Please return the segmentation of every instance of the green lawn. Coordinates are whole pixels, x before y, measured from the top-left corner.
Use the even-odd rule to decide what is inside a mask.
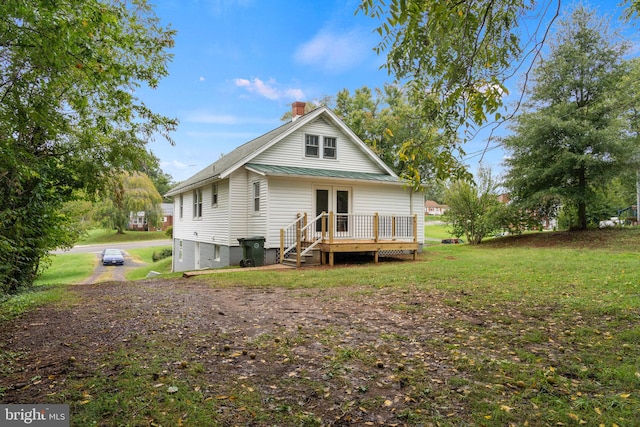
[[[451,238],[450,230],[451,230],[450,226],[446,224],[439,224],[425,223],[424,230],[424,235],[426,238],[437,239],[442,239]]]
[[[77,243],[79,245],[84,245],[108,243],[117,243],[137,241],[156,240],[171,239],[162,231],[150,231],[146,232],[142,231],[128,231],[123,234],[118,234],[115,230],[93,229],[88,232],[88,235]]]
[[[402,334],[390,334],[382,328],[373,339],[353,340],[347,346],[338,338],[359,332],[353,329],[343,330],[329,323],[305,330],[282,330],[276,341],[267,337],[260,357],[277,367],[297,360],[295,350],[310,348],[319,343],[326,348],[324,358],[310,362],[313,369],[330,367],[324,382],[294,381],[286,376],[274,376],[264,392],[252,385],[231,395],[216,395],[204,400],[199,383],[203,371],[181,371],[181,387],[193,394],[178,400],[164,399],[161,411],[130,399],[134,413],[149,413],[149,419],[189,412],[189,401],[206,402],[212,414],[217,409],[265,417],[270,425],[291,425],[291,419],[309,420],[306,425],[313,425],[313,408],[295,397],[304,386],[319,391],[317,400],[323,402],[324,383],[365,383],[388,388],[389,405],[397,405],[397,425],[559,426],[633,426],[640,411],[640,266],[640,228],[578,232],[540,233],[493,239],[480,245],[436,245],[428,247],[417,262],[392,262],[344,267],[277,271],[239,271],[192,278],[218,288],[225,287],[311,289],[339,288],[341,292],[385,298],[390,301],[407,301],[392,306],[392,322],[410,318],[433,333],[424,335],[409,329]],[[101,398],[111,396],[114,379],[102,383],[92,378],[75,381],[91,391],[95,401],[76,407],[82,415],[95,411],[99,423]],[[119,395],[136,397],[140,387],[153,391],[155,380],[149,375],[136,375],[134,381],[119,381]],[[367,408],[386,406],[388,401],[367,401],[367,387],[353,388],[343,388],[361,400],[356,407],[343,406],[340,410],[366,412]],[[157,341],[144,341],[144,362],[161,360],[168,348]],[[0,320],[33,307],[29,301],[19,304],[9,301],[0,305]],[[291,399],[270,406],[269,390],[287,390]],[[382,371],[368,355],[383,353],[386,366],[402,366],[402,370]],[[348,366],[358,366],[362,371],[357,379],[349,377]],[[434,307],[446,307],[449,316],[439,316]],[[439,407],[462,408],[461,412],[440,412]],[[427,351],[415,355],[407,350],[419,346]],[[127,361],[133,360],[128,352],[118,357]],[[124,418],[113,421],[114,425],[130,422]],[[423,298],[419,304],[414,303],[413,295]],[[138,254],[143,259],[151,255],[147,252]]]
[[[154,271],[163,274],[167,274],[171,272],[172,264],[172,257],[168,257],[154,262],[153,257],[154,252],[158,252],[164,249],[171,249],[171,246],[162,247],[158,246],[159,247],[154,247],[128,250],[128,252],[132,257],[148,264],[147,266],[141,267],[131,271],[126,274],[126,278],[129,280],[135,280],[145,278],[149,272]]]

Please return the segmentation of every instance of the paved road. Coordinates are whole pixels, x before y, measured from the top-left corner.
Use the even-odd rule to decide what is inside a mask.
[[[101,244],[87,245],[77,245],[70,249],[66,250],[58,250],[51,252],[55,254],[76,253],[101,253],[103,249],[110,248],[125,250],[157,246],[172,246],[172,241],[168,239],[164,239],[162,240],[154,240],[134,242]]]

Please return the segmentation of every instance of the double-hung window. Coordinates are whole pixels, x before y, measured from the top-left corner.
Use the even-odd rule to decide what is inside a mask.
[[[215,183],[213,184],[212,185],[212,190],[211,199],[212,207],[217,207],[218,203],[218,185],[219,184]]]
[[[335,137],[322,136],[309,134],[305,134],[305,157],[310,157],[326,159],[337,159],[337,138]]]
[[[183,220],[182,219],[183,217],[184,205],[184,199],[182,194],[180,194],[179,201],[179,219]]]
[[[305,157],[319,157],[319,136],[315,135],[305,134]]]
[[[193,217],[196,218],[201,218],[202,216],[202,188],[194,190],[193,195]]]
[[[254,182],[253,185],[253,211],[255,212],[259,212],[260,210],[260,182]]]
[[[328,159],[336,159],[336,138],[334,137],[324,137],[323,140],[323,158]]]

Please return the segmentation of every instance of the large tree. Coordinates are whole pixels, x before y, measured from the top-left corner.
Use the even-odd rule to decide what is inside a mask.
[[[439,142],[454,155],[464,142],[476,137],[478,130],[493,121],[496,127],[514,112],[502,109],[509,80],[515,76],[526,75],[533,62],[544,47],[547,36],[561,8],[561,0],[479,0],[457,1],[421,0],[362,0],[359,10],[381,22],[377,30],[382,40],[374,50],[387,57],[385,66],[389,73],[409,88],[412,101],[419,107],[424,120],[432,121],[441,131]],[[640,12],[640,0],[624,0],[626,19],[636,19]],[[406,157],[416,164],[420,162],[421,145],[406,146]]]
[[[355,90],[353,94],[344,88],[336,97],[335,113],[389,165],[403,178],[417,185],[423,185],[449,176],[468,177],[462,164],[455,159],[442,143],[437,129],[432,122],[423,120],[419,111],[412,102],[404,87],[388,84],[381,89],[372,90],[365,86]]]
[[[175,121],[152,112],[136,95],[136,89],[144,84],[154,88],[167,72],[168,50],[173,44],[173,30],[161,27],[146,0],[25,0],[0,2],[0,282],[3,291],[8,292],[32,283],[41,261],[53,248],[72,245],[74,239],[64,215],[58,213],[63,203],[76,197],[82,188],[88,194],[96,194],[112,171],[141,169],[154,161],[145,144],[157,134],[170,140],[169,133],[176,125]]]
[[[153,182],[146,174],[136,172],[132,173],[124,172],[114,178],[105,198],[98,209],[100,218],[104,226],[116,229],[119,234],[123,234],[129,225],[132,213],[143,212],[148,228],[158,227],[162,214],[161,207],[162,199]]]
[[[508,185],[513,191],[512,196],[516,202],[531,207],[552,196],[558,196],[565,206],[575,208],[577,215],[575,228],[586,229],[588,224],[588,205],[594,201],[596,187],[605,184],[628,165],[633,143],[624,131],[623,111],[616,97],[616,88],[624,72],[622,57],[627,46],[611,31],[607,21],[597,17],[593,11],[578,5],[567,19],[561,19],[561,26],[549,44],[549,55],[534,69],[534,81],[526,111],[518,117],[513,128],[514,134],[504,139],[504,145],[511,154],[506,162],[510,169],[508,173]]]

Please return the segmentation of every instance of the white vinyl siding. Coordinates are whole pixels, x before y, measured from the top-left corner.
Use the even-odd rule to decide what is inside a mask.
[[[313,193],[312,191],[313,181],[300,179],[294,180],[283,178],[271,178],[269,181],[269,198],[268,202],[269,220],[270,225],[266,237],[265,247],[270,247],[275,248],[279,247],[280,235],[280,229],[285,227],[295,220],[297,213],[302,213],[306,212],[312,216],[313,202]]]
[[[398,215],[409,216],[417,213],[418,225],[418,241],[423,243],[423,215],[421,203],[412,200],[419,200],[423,197],[421,193],[412,193],[410,189],[396,185],[388,185],[361,183],[354,183],[346,186],[344,182],[338,182],[300,179],[294,180],[283,178],[270,178],[269,183],[269,195],[268,206],[270,227],[266,236],[267,240],[266,247],[279,247],[279,231],[295,220],[297,213],[307,213],[310,222],[315,215],[314,206],[315,188],[332,188],[336,190],[343,190],[347,188],[350,192],[350,213],[362,215],[372,215],[376,212],[381,215]]]
[[[249,211],[248,194],[248,173],[243,167],[230,176],[229,183],[229,201],[230,205],[229,216],[229,235],[230,245],[238,245],[237,238],[242,237],[248,237],[247,232]]]
[[[252,163],[299,167],[316,168],[373,173],[385,173],[385,171],[343,133],[337,128],[320,119],[306,125],[288,136],[275,145],[251,160]],[[305,138],[307,134],[320,136],[320,143],[322,147],[322,136],[335,137],[337,148],[337,159],[329,159],[310,157],[305,157]]]
[[[248,181],[246,191],[247,198],[246,203],[249,214],[247,220],[247,224],[246,235],[236,236],[239,237],[244,237],[265,236],[267,229],[268,214],[267,201],[269,197],[269,192],[267,186],[267,181],[263,176],[250,172],[248,177]],[[256,201],[254,190],[257,186],[259,190],[259,197]],[[258,210],[255,210],[255,203],[259,203]]]
[[[201,188],[202,200],[202,217],[198,218],[194,216],[194,207],[199,206],[195,202],[194,191],[189,191],[181,194],[183,201],[184,216],[182,220],[174,223],[174,238],[209,243],[214,243],[222,245],[228,245],[230,239],[229,216],[229,180],[224,180],[217,183],[218,189],[218,200],[217,207],[213,207],[211,199],[212,196],[211,185]]]

